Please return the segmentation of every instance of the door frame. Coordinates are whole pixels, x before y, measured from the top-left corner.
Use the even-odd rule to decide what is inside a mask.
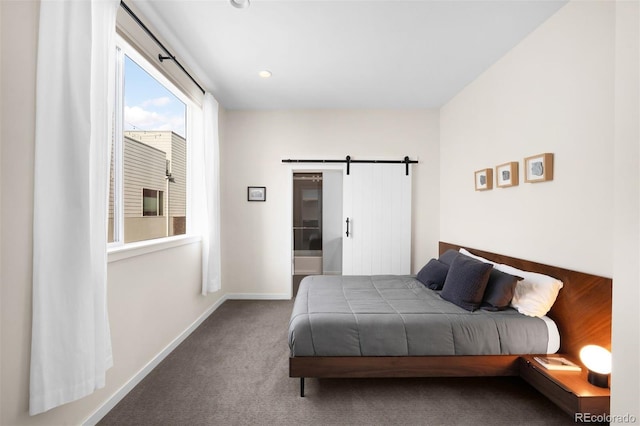
[[[287,201],[289,216],[289,269],[288,274],[289,278],[288,295],[289,300],[293,297],[293,275],[294,271],[293,246],[294,237],[293,228],[293,173],[302,173],[332,171],[342,171],[343,175],[343,180],[346,175],[346,164],[342,163],[333,164],[327,163],[290,163],[288,170],[288,196]]]

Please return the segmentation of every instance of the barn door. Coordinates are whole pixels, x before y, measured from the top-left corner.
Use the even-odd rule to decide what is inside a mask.
[[[405,175],[405,164],[381,164],[350,164],[350,175],[344,175],[343,186],[343,219],[344,223],[343,244],[343,275],[410,274],[411,232],[411,176]]]

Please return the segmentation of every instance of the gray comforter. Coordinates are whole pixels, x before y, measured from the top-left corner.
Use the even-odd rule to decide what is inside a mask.
[[[292,356],[415,356],[438,355],[477,355],[547,353],[548,328],[542,319],[525,316],[512,309],[498,312],[477,311],[470,312],[440,298],[438,292],[427,289],[412,276],[309,276],[302,281],[295,302],[289,325],[289,343]]]

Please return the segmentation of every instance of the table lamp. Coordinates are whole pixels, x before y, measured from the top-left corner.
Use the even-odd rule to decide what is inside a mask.
[[[611,353],[604,348],[596,345],[587,345],[581,349],[579,355],[582,362],[588,369],[588,382],[596,386],[606,388],[608,387],[609,375],[611,372]]]

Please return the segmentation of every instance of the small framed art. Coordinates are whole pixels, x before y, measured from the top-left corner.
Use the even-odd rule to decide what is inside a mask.
[[[553,161],[554,157],[552,153],[545,153],[529,157],[524,159],[525,175],[525,182],[530,183],[549,181],[553,180]]]
[[[475,172],[475,190],[478,191],[491,190],[493,187],[493,169],[491,168],[483,169]]]
[[[519,162],[510,162],[496,166],[495,170],[496,172],[496,182],[497,186],[503,188],[507,187],[516,186],[519,184],[519,176],[518,172],[519,168]]]
[[[247,192],[247,200],[250,201],[260,201],[262,202],[266,201],[266,187],[249,186]]]

